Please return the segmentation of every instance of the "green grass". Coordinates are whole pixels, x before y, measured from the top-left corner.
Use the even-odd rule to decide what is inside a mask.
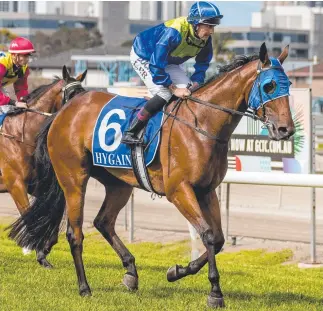
[[[165,276],[168,268],[175,264],[188,264],[190,251],[188,242],[168,244],[151,243],[129,244],[129,249],[135,255],[139,274],[139,291],[134,293],[128,292],[121,284],[124,270],[118,257],[107,243],[96,233],[87,234],[84,243],[84,259],[87,276],[93,296],[89,298],[79,298],[74,267],[68,244],[62,236],[48,259],[56,268],[48,271],[35,263],[34,256],[23,256],[20,248],[6,237],[4,226],[0,226],[0,311],[83,311],[136,310],[140,311],[167,310],[207,310],[206,299],[210,289],[206,267],[195,276],[190,276],[174,283],[168,283]],[[232,253],[223,253],[216,257],[221,277],[222,290],[225,296],[226,310],[270,311],[277,310],[300,311],[323,310],[322,297],[323,269],[298,269],[296,265],[281,265],[293,255],[289,250],[273,253],[267,253],[261,250]]]

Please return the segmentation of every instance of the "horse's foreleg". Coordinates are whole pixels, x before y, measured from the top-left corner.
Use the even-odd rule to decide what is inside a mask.
[[[2,170],[3,177],[3,181],[14,201],[21,216],[29,207],[29,202],[26,185],[23,175],[28,176],[28,168],[21,168],[20,174],[15,174],[15,170],[11,168],[6,168]],[[47,261],[46,257],[48,254],[50,252],[45,249],[43,250],[36,250],[36,257],[39,264],[46,268],[52,268],[52,265]],[[24,248],[23,253],[26,254],[30,253],[30,250]],[[54,240],[52,245],[52,247],[54,243],[55,245]],[[57,242],[57,236],[56,239]]]
[[[217,268],[216,263],[215,255],[220,252],[224,244],[224,238],[221,225],[221,217],[218,199],[215,191],[212,191],[207,194],[204,194],[198,197],[199,202],[202,209],[203,214],[206,220],[209,224],[213,230],[208,230],[202,233],[201,237],[204,244],[207,249],[209,268],[208,278],[211,284],[211,291],[208,297],[208,305],[211,307],[224,307],[223,295],[221,291],[220,284],[220,276]]]
[[[123,279],[123,284],[130,290],[138,290],[138,276],[134,256],[129,251],[117,235],[114,228],[117,217],[120,211],[126,204],[132,192],[132,187],[118,180],[114,180],[113,182],[105,186],[106,190],[106,196],[99,212],[94,221],[94,225],[103,236],[111,245],[118,255],[127,271]]]
[[[207,252],[205,252],[197,259],[191,262],[185,267],[184,267],[180,265],[176,265],[168,269],[167,274],[167,279],[169,282],[173,282],[178,280],[189,275],[193,275],[200,271],[208,261],[208,256]]]
[[[39,264],[46,268],[53,268],[53,267],[48,261],[46,258],[46,257],[50,252],[52,248],[58,241],[58,236],[59,230],[52,235],[52,236],[50,240],[46,242],[44,249],[38,250],[36,250],[37,262],[38,260]]]
[[[224,243],[223,234],[218,234],[219,232],[218,226],[214,220],[206,220],[206,216],[211,214],[212,217],[215,217],[218,206],[218,202],[215,193],[211,193],[202,197],[196,196],[195,192],[190,184],[184,181],[178,185],[178,186],[174,192],[168,196],[170,199],[184,216],[188,219],[200,235],[203,242],[208,252],[192,263],[197,265],[191,272],[197,272],[207,261],[209,264],[209,278],[212,287],[211,292],[208,298],[208,305],[212,307],[224,307],[224,302],[223,295],[220,288],[219,281],[219,274],[216,265],[215,258],[215,254],[220,251]],[[214,235],[213,230],[217,230]]]

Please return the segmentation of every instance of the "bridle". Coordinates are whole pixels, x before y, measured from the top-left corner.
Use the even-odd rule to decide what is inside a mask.
[[[265,105],[270,101],[264,102],[262,95],[261,88],[261,82],[260,75],[264,72],[271,70],[283,70],[282,66],[273,66],[262,68],[262,64],[260,60],[259,60],[256,71],[257,75],[252,88],[253,88],[255,84],[258,89],[260,97],[260,104],[257,109],[251,108],[248,103],[247,111],[243,112],[228,108],[199,99],[193,96],[188,96],[187,99],[189,99],[193,102],[215,109],[228,113],[232,115],[236,115],[245,116],[253,119],[262,122],[264,127],[269,127],[273,125],[271,121],[267,118],[266,112]],[[167,116],[164,120],[161,126],[156,134],[158,134],[166,120],[170,117],[184,124],[205,136],[220,143],[227,143],[227,141],[220,140],[218,136],[213,135],[182,119],[171,113],[180,107],[179,106],[184,100],[177,100],[177,101],[171,111],[172,112],[167,112],[166,109],[162,112]],[[262,116],[260,117],[256,114],[259,109],[262,109]],[[150,143],[146,147],[145,149],[146,151]]]
[[[63,92],[62,102],[62,106],[66,104],[71,98],[74,92],[75,93],[74,95],[78,94],[85,91],[85,90],[82,86],[81,82],[79,81],[74,81],[66,84],[65,87],[63,87],[61,91]],[[51,113],[43,112],[35,109],[29,108],[27,104],[27,108],[20,108],[24,111],[32,112],[38,114],[46,116],[50,116],[53,114]]]
[[[82,86],[81,82],[79,81],[72,81],[74,82],[67,83],[65,87],[62,88],[63,95],[62,102],[62,106],[66,104],[72,96],[74,94],[75,95],[85,91],[85,90]]]
[[[260,97],[260,104],[259,108],[255,109],[251,108],[248,104],[248,108],[246,112],[242,112],[228,108],[220,106],[221,105],[214,104],[204,101],[192,96],[188,96],[187,98],[193,101],[211,108],[223,111],[233,115],[239,115],[249,117],[255,120],[261,121],[266,126],[269,122],[268,118],[266,115],[265,106],[267,102],[265,104],[262,96],[261,87],[260,75],[264,72],[270,70],[283,70],[283,68],[278,66],[274,66],[263,68],[262,69],[261,61],[259,61],[257,67],[257,76],[254,82],[256,85],[258,89]],[[262,109],[263,113],[261,118],[256,114],[258,110],[258,109]]]

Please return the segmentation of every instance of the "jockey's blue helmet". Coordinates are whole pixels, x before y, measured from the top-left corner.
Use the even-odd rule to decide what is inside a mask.
[[[208,25],[215,26],[220,24],[220,21],[223,17],[220,12],[216,5],[212,3],[204,1],[199,1],[195,3],[194,3],[191,8],[188,15],[187,21],[193,25],[194,26],[198,25],[199,24],[204,24]]]

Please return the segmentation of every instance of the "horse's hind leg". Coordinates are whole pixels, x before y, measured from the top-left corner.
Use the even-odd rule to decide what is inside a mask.
[[[109,185],[105,185],[106,193],[105,199],[97,216],[94,221],[94,225],[108,242],[109,242],[120,258],[127,271],[123,279],[123,284],[130,290],[138,290],[138,276],[134,256],[129,251],[117,235],[115,231],[115,222],[120,211],[126,204],[132,192],[132,187],[125,183],[115,178]]]
[[[76,171],[74,170],[68,178],[64,178],[64,183],[62,185],[66,201],[67,208],[68,226],[66,236],[69,243],[75,266],[78,279],[79,293],[82,296],[91,296],[91,291],[86,278],[82,256],[83,250],[83,244],[84,236],[82,230],[84,201],[86,185],[89,177],[83,170]],[[57,172],[61,170],[55,168]],[[57,176],[60,181],[59,176]]]

